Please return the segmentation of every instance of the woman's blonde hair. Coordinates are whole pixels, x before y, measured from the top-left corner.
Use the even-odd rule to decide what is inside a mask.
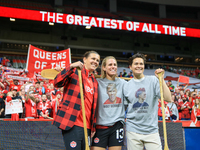
[[[111,56],[108,56],[104,58],[102,62],[101,69],[101,78],[105,78],[106,76],[106,71],[103,70],[103,67],[105,67],[107,63],[107,60],[112,59],[114,59],[116,62],[117,64],[117,59],[116,61],[115,57]],[[116,75],[117,75],[117,74],[116,73]]]
[[[12,98],[12,92],[11,91],[7,93],[7,96],[11,96]]]
[[[197,99],[199,103],[198,104],[198,109],[200,109],[200,99],[198,98],[196,98],[195,101],[195,106],[197,104],[196,101]]]

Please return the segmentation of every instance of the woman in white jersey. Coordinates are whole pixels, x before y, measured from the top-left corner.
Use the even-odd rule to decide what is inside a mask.
[[[129,58],[129,66],[133,73],[134,78],[129,81],[124,87],[124,94],[126,98],[127,98],[129,102],[127,112],[126,128],[127,142],[127,146],[128,150],[143,150],[145,145],[146,150],[161,150],[161,143],[158,131],[158,98],[160,98],[160,89],[159,82],[157,74],[165,71],[161,69],[157,69],[155,72],[155,76],[145,76],[143,73],[146,59],[144,55],[138,53]],[[163,83],[162,87],[163,89],[164,100],[171,102],[171,94],[164,80],[163,78]],[[141,96],[143,92],[144,96],[141,102]]]
[[[121,150],[123,143],[124,132],[123,129],[124,118],[125,112],[123,96],[124,95],[122,91],[123,87],[126,82],[125,80],[118,78],[116,78],[117,74],[117,63],[116,59],[112,56],[107,56],[102,62],[101,75],[101,79],[97,79],[98,83],[98,98],[97,113],[96,132],[93,138],[92,143],[92,150],[105,150],[108,145],[109,150]]]

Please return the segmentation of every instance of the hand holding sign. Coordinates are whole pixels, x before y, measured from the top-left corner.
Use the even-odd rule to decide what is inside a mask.
[[[5,114],[9,114],[22,113],[23,112],[22,105],[22,101],[19,99],[15,99],[17,100],[12,100],[9,102],[6,101]]]

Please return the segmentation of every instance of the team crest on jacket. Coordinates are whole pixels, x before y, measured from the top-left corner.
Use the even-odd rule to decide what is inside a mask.
[[[99,143],[99,138],[97,136],[94,140],[94,143]]]
[[[74,148],[78,145],[77,144],[75,141],[72,141],[70,144],[71,147]]]

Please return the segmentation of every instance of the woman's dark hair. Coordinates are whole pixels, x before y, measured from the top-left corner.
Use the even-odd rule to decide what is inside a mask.
[[[128,64],[131,66],[133,62],[134,59],[137,58],[142,58],[144,62],[145,65],[146,61],[146,56],[145,58],[144,54],[143,54],[138,53],[134,55],[128,59]]]
[[[88,58],[90,54],[94,53],[100,55],[95,51],[87,51],[83,56],[83,57]]]

